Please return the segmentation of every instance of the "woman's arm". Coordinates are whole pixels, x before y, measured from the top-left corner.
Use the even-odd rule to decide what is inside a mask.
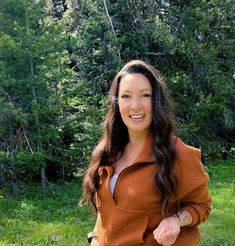
[[[155,240],[160,244],[167,246],[174,244],[180,232],[180,227],[187,226],[194,226],[199,224],[207,219],[209,215],[211,207],[211,198],[209,195],[208,185],[207,182],[203,184],[181,197],[180,205],[181,207],[180,211],[173,215],[167,218],[163,219],[157,228],[153,232]]]
[[[177,199],[179,202],[180,210],[187,210],[191,214],[192,218],[192,223],[186,226],[196,226],[208,219],[211,209],[211,204],[212,202],[208,187],[209,177],[207,173],[205,172],[204,167],[201,161],[201,154],[200,149],[191,148],[182,150],[179,154],[181,156],[181,160],[178,160],[174,172],[175,177],[177,178],[178,184],[176,192]]]
[[[187,226],[196,226],[205,221],[208,219],[211,209],[211,205],[212,201],[210,196],[209,193],[208,187],[208,183],[206,182],[193,190],[187,194],[180,198],[180,202],[181,210],[185,210],[189,212],[191,214],[192,218],[192,222]]]
[[[99,246],[98,237],[96,236],[92,238],[90,245],[93,246]]]
[[[180,227],[186,226],[191,224],[192,222],[192,217],[190,213],[186,210],[182,210],[172,216],[169,217],[162,220],[158,227],[154,230],[153,234],[156,241],[160,244],[165,246],[169,246],[174,244],[180,232]]]
[[[182,210],[180,211],[171,217],[177,218],[179,222],[180,227],[187,226],[191,224],[192,222],[192,215],[186,210]]]

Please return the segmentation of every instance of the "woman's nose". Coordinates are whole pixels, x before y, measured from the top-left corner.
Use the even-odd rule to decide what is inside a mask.
[[[141,105],[140,98],[132,98],[131,103],[131,107],[132,109],[136,109],[140,108]]]

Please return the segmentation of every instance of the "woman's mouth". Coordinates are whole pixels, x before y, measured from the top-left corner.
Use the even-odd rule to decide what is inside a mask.
[[[145,115],[144,114],[141,114],[137,115],[130,115],[128,116],[132,119],[140,119],[144,118]]]

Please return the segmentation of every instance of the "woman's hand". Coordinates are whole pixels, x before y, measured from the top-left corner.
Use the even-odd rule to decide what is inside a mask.
[[[170,246],[174,244],[180,232],[180,222],[178,217],[176,216],[172,216],[162,220],[158,227],[153,231],[154,239],[160,244],[164,246]]]
[[[96,236],[92,238],[91,243],[90,245],[93,246],[99,246],[98,237]]]

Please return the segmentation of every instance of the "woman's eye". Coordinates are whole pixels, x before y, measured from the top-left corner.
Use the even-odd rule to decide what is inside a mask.
[[[151,97],[151,95],[146,93],[146,94],[141,95],[144,97]]]
[[[122,95],[121,98],[126,99],[130,98],[130,96],[128,95]]]

